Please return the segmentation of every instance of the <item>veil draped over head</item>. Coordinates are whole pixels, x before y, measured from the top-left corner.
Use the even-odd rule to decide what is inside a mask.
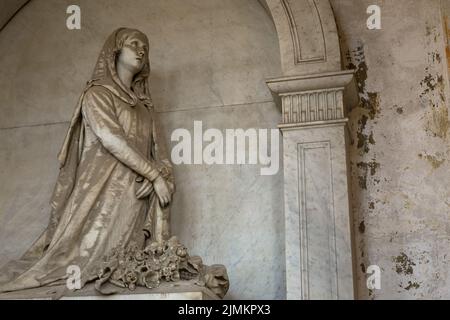
[[[112,33],[106,41],[100,54],[92,76],[83,92],[72,118],[70,126],[58,158],[61,167],[64,167],[68,156],[68,152],[75,132],[81,120],[81,103],[85,92],[91,87],[96,85],[105,87],[117,96],[132,106],[135,106],[138,101],[138,99],[148,107],[153,107],[153,105],[149,91],[148,80],[150,73],[150,65],[148,55],[143,68],[134,78],[132,83],[131,90],[125,87],[122,83],[117,74],[116,67],[116,59],[121,50],[126,39],[133,34],[138,34],[145,40],[148,48],[148,40],[146,36],[138,30],[126,28],[119,28]]]

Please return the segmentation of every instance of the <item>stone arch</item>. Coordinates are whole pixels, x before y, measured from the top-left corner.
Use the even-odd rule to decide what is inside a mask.
[[[285,76],[294,75],[304,75],[321,73],[333,71],[337,71],[341,69],[341,58],[338,34],[333,11],[329,0],[264,0],[266,8],[270,11],[278,33],[280,45],[282,68]]]
[[[286,295],[288,299],[354,299],[354,268],[352,254],[352,226],[349,208],[346,129],[347,123],[346,111],[358,102],[353,70],[342,71],[340,48],[336,22],[329,0],[265,0],[265,6],[271,14],[278,33],[283,74],[278,78],[267,80],[267,86],[281,99],[282,119],[279,126],[283,137],[284,192],[286,273]]]

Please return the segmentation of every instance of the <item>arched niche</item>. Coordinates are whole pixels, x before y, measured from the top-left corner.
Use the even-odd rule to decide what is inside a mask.
[[[0,180],[7,181],[0,193],[0,241],[4,245],[0,252],[0,265],[21,255],[44,229],[48,221],[48,203],[57,171],[56,157],[67,129],[68,123],[85,82],[90,76],[102,44],[110,32],[120,26],[133,26],[145,32],[153,44],[150,48],[152,68],[150,81],[152,97],[169,147],[171,134],[176,129],[187,129],[194,138],[194,121],[203,121],[203,132],[212,127],[221,130],[239,128],[276,128],[280,114],[273,104],[272,96],[265,82],[266,77],[282,75],[279,52],[277,31],[270,17],[257,1],[227,0],[76,0],[81,9],[81,30],[67,30],[66,25],[66,7],[74,2],[57,0],[31,0],[0,33],[1,67],[0,87],[5,94],[0,105],[3,115],[0,119],[0,167]],[[283,253],[282,170],[270,177],[260,175],[260,166],[229,165],[176,165],[177,195],[172,207],[173,232],[194,253],[213,263],[222,263],[230,269],[231,288],[227,296],[233,299],[281,299],[285,297],[283,272],[284,268]],[[256,270],[265,278],[252,276]]]
[[[341,66],[341,58],[337,28],[333,12],[329,0],[265,0],[266,8],[268,8],[274,21],[278,34],[280,45],[282,69],[285,76],[294,75],[304,75],[321,73],[340,70]]]
[[[341,59],[337,29],[332,9],[329,0],[259,0],[262,5],[269,11],[273,19],[278,33],[280,46],[282,67],[284,75],[301,75],[340,70],[341,63]],[[2,8],[0,18],[0,27],[4,28],[11,18],[21,10],[30,0],[5,0],[2,4]]]
[[[287,147],[284,151],[285,180],[284,184],[285,200],[285,215],[297,219],[300,215],[309,215],[301,208],[294,207],[300,202],[295,201],[300,194],[308,200],[309,190],[298,190],[298,177],[295,173],[299,164],[305,166],[305,172],[315,172],[319,175],[324,172],[323,168],[309,167],[316,164],[300,157],[297,147],[302,144],[307,156],[310,151],[316,153],[328,169],[333,165],[334,171],[317,182],[332,183],[329,193],[330,205],[322,212],[325,219],[329,208],[335,216],[336,225],[330,225],[330,229],[337,230],[337,244],[326,253],[335,259],[325,266],[328,272],[323,275],[314,272],[325,265],[313,266],[310,273],[304,272],[299,262],[309,264],[302,256],[308,250],[312,257],[317,247],[302,247],[298,244],[300,225],[296,222],[286,226],[286,239],[291,241],[286,241],[287,254],[294,253],[286,259],[287,279],[287,298],[306,299],[320,297],[343,299],[353,298],[348,215],[345,146],[343,130],[346,118],[337,119],[335,109],[343,109],[344,90],[352,77],[351,72],[341,72],[341,60],[336,23],[329,0],[260,0],[272,17],[278,35],[281,63],[281,74],[273,75],[284,77],[268,83],[273,92],[284,95],[283,114],[291,114],[305,106],[309,108],[315,107],[318,115],[322,110],[321,123],[285,123],[284,137]],[[269,285],[273,286],[282,280],[276,275]],[[302,236],[316,241],[315,235],[308,235],[306,231]],[[310,288],[303,286],[309,281],[314,285]],[[333,284],[332,286],[322,285],[322,280]],[[333,114],[333,119],[328,119],[324,114]],[[252,263],[257,264],[256,257],[251,257]],[[277,275],[282,274],[281,270],[275,270]],[[258,288],[260,293],[268,288]],[[316,182],[314,176],[307,178]],[[280,215],[275,208],[272,213]],[[322,238],[316,243],[325,243]],[[310,101],[303,106],[302,101]],[[312,158],[317,159],[316,154],[312,154]],[[271,48],[277,45],[275,40]],[[330,143],[321,143],[329,139]],[[332,129],[324,131],[324,127]],[[332,111],[328,112],[325,105]],[[222,238],[217,243],[224,242]],[[233,97],[225,94],[224,97]],[[280,297],[277,290],[276,296]]]

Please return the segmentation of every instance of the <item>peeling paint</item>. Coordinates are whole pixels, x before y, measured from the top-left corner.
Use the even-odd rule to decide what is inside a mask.
[[[448,135],[448,132],[450,128],[449,113],[447,108],[444,104],[444,106],[439,106],[432,109],[428,116],[428,120],[426,126],[426,130],[432,134],[433,136],[438,137],[442,139],[446,139]]]
[[[415,289],[416,290],[420,288],[420,284],[416,282],[414,282],[408,281],[408,286],[404,288],[404,289],[408,291],[412,289]]]
[[[355,23],[350,27],[343,22],[356,12],[352,7],[358,5],[342,4],[346,1],[332,0],[343,28],[344,39],[340,42],[346,53],[345,68],[354,69],[360,102],[349,111],[348,131],[351,144],[348,150],[350,160],[352,224],[354,230],[357,286],[357,296],[361,299],[432,299],[449,296],[449,283],[447,275],[449,258],[443,258],[449,246],[450,225],[446,225],[450,199],[446,184],[450,160],[450,125],[448,110],[449,96],[446,58],[444,49],[438,1],[417,2],[421,12],[414,17],[404,16],[402,22],[395,18],[401,14],[405,4],[391,4],[397,11],[388,17],[393,21],[386,21],[391,32],[388,38],[375,40]],[[372,262],[387,269],[382,275],[382,290],[367,291],[365,271]],[[435,275],[438,271],[442,275],[439,280]],[[353,33],[353,27],[360,33]]]
[[[425,131],[434,137],[445,139],[447,138],[450,127],[449,115],[448,108],[446,104],[444,75],[442,73],[442,58],[438,51],[432,50],[434,51],[428,53],[428,65],[425,69],[425,75],[420,84],[422,91],[419,96],[422,104],[428,111],[426,114]],[[427,41],[429,46],[435,41],[440,34],[438,28],[427,25],[426,28]]]
[[[378,93],[374,92],[368,92],[367,94],[367,98],[363,97],[361,97],[362,103],[362,107],[367,110],[368,110],[369,114],[371,120],[373,120],[377,117],[380,112],[380,98]]]
[[[379,167],[382,165],[374,160],[370,162],[360,162],[356,165],[360,170],[361,174],[358,176],[360,188],[367,190],[367,179],[369,176],[369,172],[371,176],[375,176],[377,169],[381,168]]]
[[[373,145],[377,144],[376,143],[373,136],[373,132],[370,132],[370,134],[366,134],[365,131],[367,123],[367,121],[370,119],[365,115],[364,114],[358,122],[357,141],[358,139],[357,149],[362,149],[364,153],[368,153],[370,150],[369,144]]]
[[[438,30],[437,30],[436,26],[430,26],[429,23],[427,23],[426,28],[426,36],[430,38],[430,40],[436,43],[437,41],[438,34]]]
[[[357,83],[360,100],[360,104],[354,109],[361,114],[358,123],[358,128],[356,132],[357,147],[364,155],[370,152],[370,145],[375,145],[376,143],[373,131],[367,130],[367,125],[369,120],[374,120],[380,112],[380,98],[378,93],[374,92],[368,92],[366,88],[366,81],[368,77],[368,68],[366,61],[364,49],[364,45],[359,45],[356,49],[347,52],[347,69],[356,69],[355,78]]]
[[[437,156],[431,155],[427,155],[429,154],[423,155],[424,154],[419,154],[419,158],[427,160],[431,165],[432,165],[433,169],[437,169],[441,167],[445,162],[445,159],[439,159],[437,158],[443,156],[440,154],[435,155]]]
[[[366,230],[365,223],[366,222],[362,221],[359,226],[359,228],[358,228],[360,233],[363,234],[365,233],[365,228]]]
[[[404,110],[403,107],[394,106],[394,109],[395,107],[397,113],[400,115],[404,114]]]
[[[395,264],[395,271],[399,274],[412,275],[414,271],[413,267],[416,265],[403,251],[399,256],[395,257],[393,257],[393,260]]]
[[[442,61],[442,60],[441,56],[439,52],[432,52],[428,54],[429,56],[429,60],[433,62],[434,63],[441,63]]]
[[[364,273],[365,275],[366,271],[366,267],[364,263],[361,263],[360,265],[362,273]]]

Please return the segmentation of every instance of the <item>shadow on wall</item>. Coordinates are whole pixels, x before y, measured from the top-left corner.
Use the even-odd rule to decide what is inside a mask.
[[[0,33],[6,25],[31,1],[32,0],[3,0],[0,4]]]

